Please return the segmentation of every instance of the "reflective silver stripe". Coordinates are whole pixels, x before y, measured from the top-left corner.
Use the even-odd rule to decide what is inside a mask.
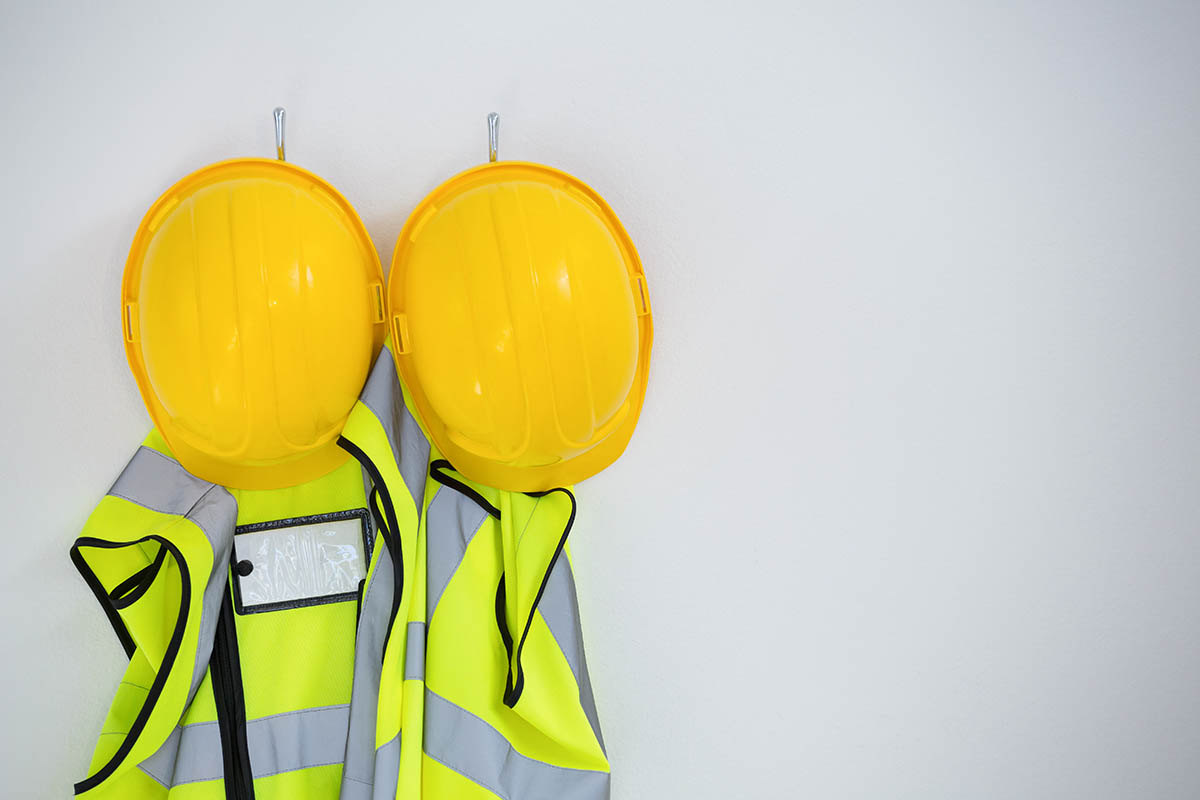
[[[369,568],[371,554],[374,550],[376,537],[378,536],[379,532],[373,513],[367,513],[366,519],[371,550],[368,554],[368,566]],[[365,503],[368,507],[371,505],[370,501],[372,489],[374,485],[371,475],[365,468],[361,469]]]
[[[606,753],[586,661],[577,597],[571,566],[565,553],[557,561],[548,581],[538,609],[573,672],[579,691],[580,703],[602,750]]]
[[[344,776],[338,796],[338,800],[373,800],[373,787],[371,783],[363,782]]]
[[[487,514],[465,495],[440,487],[427,512],[427,619],[432,625],[437,604],[462,560],[471,541],[487,518]],[[568,558],[562,557],[556,562],[538,609],[572,670],[578,687],[581,705],[603,753],[605,748],[586,662],[575,584]]]
[[[426,689],[424,751],[426,755],[507,800],[606,800],[609,796],[610,775],[606,772],[566,768],[533,759],[517,752],[501,734],[485,721]]]
[[[343,792],[352,791],[353,782],[372,784],[375,776],[375,742],[377,710],[385,635],[393,598],[393,564],[384,542],[380,537],[376,543],[378,563],[365,590],[356,637],[355,660],[349,718],[349,729],[345,750],[343,781]]]
[[[189,706],[207,671],[221,605],[228,588],[228,566],[231,556],[233,534],[236,526],[237,512],[237,500],[225,489],[216,485],[202,497],[188,517],[202,528],[208,536],[213,550],[213,566],[204,589],[196,656],[191,685],[187,701]],[[219,514],[227,519],[218,525],[207,524],[207,520],[216,518]]]
[[[374,746],[382,659],[394,592],[393,565],[382,539],[377,539],[378,563],[364,594],[357,632],[349,727],[346,743],[341,796],[345,800],[394,795],[397,776],[393,778],[391,795],[386,795],[387,768],[381,764],[390,757],[390,742],[377,751]],[[391,352],[383,348],[368,378],[360,399],[379,421],[386,436],[397,467],[419,513],[422,507],[430,447],[420,427],[405,405]],[[420,653],[423,673],[424,638],[422,629]],[[395,739],[396,763],[398,770],[399,742]],[[411,645],[406,655],[406,663],[414,657]],[[377,778],[385,783],[372,791]]]
[[[148,447],[141,446],[109,490],[108,494],[125,499],[157,512],[182,516],[187,515],[199,501],[215,485],[190,474],[175,460]]]
[[[462,560],[470,542],[487,518],[487,513],[466,496],[458,492],[440,486],[427,511],[426,539],[427,543],[427,604],[426,621],[432,625],[434,612],[442,594]]]
[[[405,405],[392,354],[388,348],[383,348],[368,378],[360,399],[374,414],[381,424],[390,443],[395,461],[418,510],[422,508],[430,448],[429,443],[417,422]]]
[[[196,763],[209,764],[215,763],[221,770],[222,756],[219,735],[214,722],[175,728],[166,741],[154,754],[142,762],[138,767],[168,789],[173,785],[177,762],[181,748],[181,742],[186,734],[188,741],[185,750]],[[216,737],[204,735],[205,730],[211,726]],[[205,751],[215,747],[215,751],[210,752]]]
[[[375,772],[376,780],[371,800],[395,800],[399,779],[399,769],[401,745],[400,733],[394,738],[380,747],[376,754]]]
[[[427,621],[432,625],[437,604],[462,560],[471,541],[486,520],[487,514],[465,495],[441,487],[431,502],[427,514]],[[538,609],[572,670],[579,690],[580,703],[602,751],[606,752],[586,663],[575,584],[568,558],[562,557],[556,562]]]
[[[285,772],[342,763],[348,720],[348,706],[344,704],[281,714],[250,721],[246,728],[252,774],[255,779]],[[223,778],[223,761],[218,723],[206,722],[177,727],[164,747],[140,765],[144,771],[165,787]]]
[[[407,638],[404,676],[404,680],[424,680],[425,670],[425,626],[424,622],[417,621],[408,623],[407,630]]]
[[[176,460],[142,445],[110,489],[108,494],[161,513],[183,516],[197,525],[207,537],[213,553],[213,567],[204,588],[197,650],[187,703],[190,704],[207,670],[219,610],[227,582],[227,571],[237,514],[237,502],[226,489],[191,475]],[[192,575],[193,579],[199,581],[200,575]]]
[[[375,754],[375,773],[378,781],[374,783],[367,781],[344,777],[339,795],[337,800],[394,800],[399,782],[399,768],[401,737],[399,733],[393,739],[381,746]]]

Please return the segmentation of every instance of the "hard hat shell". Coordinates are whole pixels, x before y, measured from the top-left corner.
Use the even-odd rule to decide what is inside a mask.
[[[249,489],[283,488],[317,478],[344,462],[347,454],[335,444],[386,334],[381,263],[362,222],[345,198],[318,176],[282,160],[249,158],[218,162],[188,175],[165,192],[147,212],[134,238],[121,285],[126,357],[151,417],[180,463],[194,475],[225,486]]]
[[[652,336],[652,318],[645,276],[634,245],[612,209],[595,191],[573,176],[540,164],[496,161],[461,173],[436,188],[411,214],[395,248],[387,292],[397,367],[436,446],[465,477],[494,488],[531,492],[578,482],[608,466],[623,452],[636,425],[647,383]]]

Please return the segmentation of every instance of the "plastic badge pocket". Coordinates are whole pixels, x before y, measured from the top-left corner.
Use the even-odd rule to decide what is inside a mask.
[[[366,577],[372,543],[366,508],[238,526],[234,536],[233,569],[234,600],[238,613],[247,614],[352,600],[356,600],[361,583]]]

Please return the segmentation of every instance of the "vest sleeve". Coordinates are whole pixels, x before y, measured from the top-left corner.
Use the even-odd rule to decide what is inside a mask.
[[[191,476],[173,459],[148,445],[140,448],[92,514],[70,551],[71,559],[103,609],[130,661],[100,736],[87,777],[75,786],[76,795],[142,797],[156,794],[122,794],[134,785],[145,786],[145,773],[131,774],[131,769],[155,751],[170,735],[203,677],[205,660],[196,657],[211,647],[220,598],[225,585],[237,504],[227,490]]]

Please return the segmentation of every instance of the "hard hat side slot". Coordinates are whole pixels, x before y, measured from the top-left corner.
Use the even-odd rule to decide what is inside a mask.
[[[636,301],[636,312],[637,316],[644,316],[650,314],[650,306],[646,281],[645,276],[641,274],[634,275],[634,294]]]
[[[384,302],[383,287],[382,283],[376,282],[371,284],[370,290],[373,301],[373,309],[374,313],[373,322],[377,324],[386,322],[386,316]]]
[[[405,314],[395,314],[392,319],[393,337],[393,348],[396,355],[410,353],[409,334],[407,326],[407,318]]]
[[[123,324],[125,339],[128,342],[133,343],[137,341],[137,331],[136,318],[137,304],[133,302],[125,303],[124,311]]]

